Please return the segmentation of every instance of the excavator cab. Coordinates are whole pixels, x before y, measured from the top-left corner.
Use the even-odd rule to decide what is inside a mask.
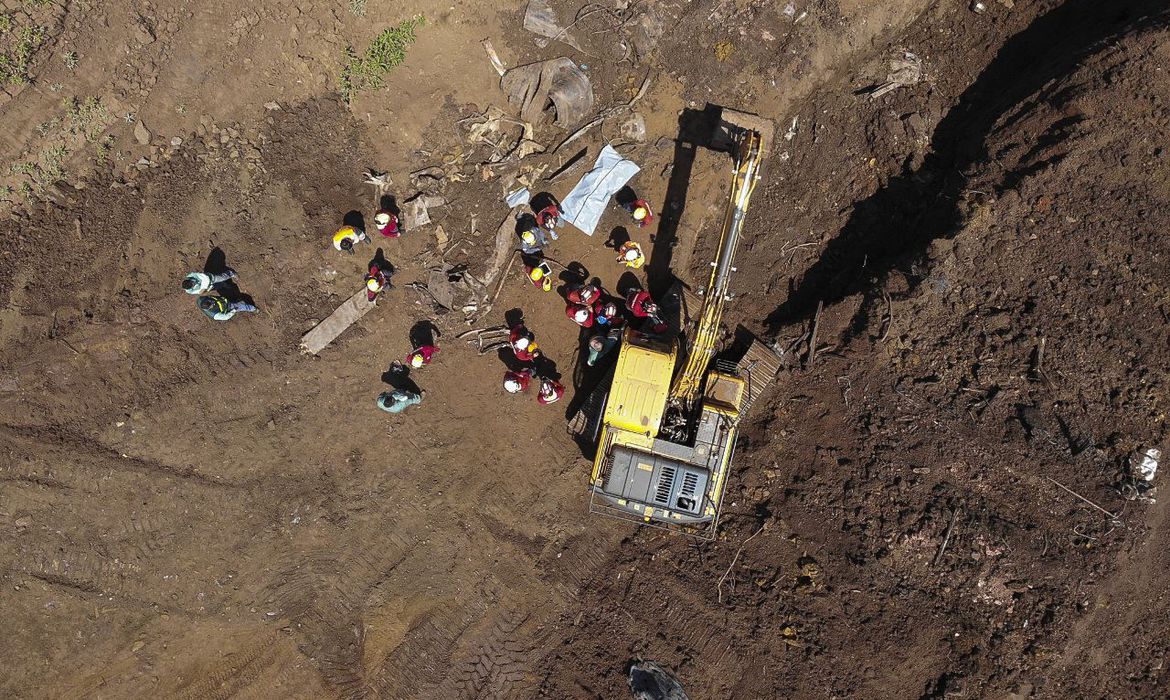
[[[626,330],[600,422],[591,480],[591,511],[682,531],[706,538],[713,538],[742,415],[780,369],[778,359],[766,346],[754,341],[736,366],[713,361],[736,250],[751,194],[758,180],[760,164],[772,134],[772,123],[753,115],[724,110],[706,144],[713,148],[730,152],[735,161],[733,188],[724,216],[718,255],[702,297],[691,305],[698,311],[682,330],[686,344]]]

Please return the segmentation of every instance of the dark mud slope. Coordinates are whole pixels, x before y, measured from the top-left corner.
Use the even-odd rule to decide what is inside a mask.
[[[1166,435],[1170,237],[1170,54],[1164,4],[1067,2],[1025,25],[961,85],[957,66],[930,91],[905,96],[895,109],[856,118],[857,99],[818,93],[812,101],[824,119],[880,162],[902,162],[906,167],[874,188],[847,175],[840,191],[859,193],[852,206],[825,213],[818,223],[838,227],[780,310],[750,299],[785,340],[802,332],[792,323],[824,300],[818,356],[809,368],[780,377],[780,388],[747,429],[720,539],[709,546],[644,530],[627,543],[627,556],[598,576],[549,652],[545,692],[556,697],[621,697],[623,678],[612,671],[622,658],[647,657],[676,669],[696,697],[1010,698],[1159,697],[1169,611],[1164,596],[1166,506],[1124,499],[1126,458],[1134,448],[1160,444]],[[779,251],[817,206],[791,173],[761,199],[775,233],[754,242],[757,251]],[[916,140],[889,136],[928,127],[931,112],[940,115],[932,137]],[[851,168],[837,161],[803,170],[812,185],[828,171]],[[1117,515],[1110,518],[1060,485]],[[904,128],[906,114],[927,113]]]

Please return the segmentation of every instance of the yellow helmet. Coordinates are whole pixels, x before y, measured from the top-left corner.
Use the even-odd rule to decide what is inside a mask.
[[[378,292],[382,290],[382,285],[377,278],[373,277],[369,277],[366,282],[367,289],[372,292]]]
[[[641,221],[647,218],[649,212],[647,208],[643,206],[637,206],[633,212],[633,216],[636,220]]]
[[[417,369],[423,367],[424,363],[424,358],[422,353],[414,353],[410,359],[410,363],[412,367]]]
[[[535,234],[530,230],[524,230],[521,235],[521,239],[525,244],[532,245],[536,244],[537,240]]]
[[[535,282],[541,280],[545,275],[543,270],[539,266],[531,269],[529,275],[531,280]]]

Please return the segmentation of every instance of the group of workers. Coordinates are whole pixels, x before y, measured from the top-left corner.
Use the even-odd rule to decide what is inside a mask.
[[[598,330],[585,342],[588,353],[586,365],[592,367],[619,345],[624,327],[629,323],[638,323],[642,332],[661,334],[667,330],[667,324],[662,319],[658,306],[646,290],[632,289],[624,299],[613,297],[596,284],[583,282],[566,287],[566,316],[581,328]],[[520,215],[517,233],[522,259],[531,284],[546,291],[553,289],[552,269],[544,253],[549,240],[557,240],[556,228],[559,224],[562,213],[557,202],[548,194],[545,204],[534,206],[535,216]],[[559,401],[564,391],[563,385],[551,379],[537,376],[535,366],[505,372],[503,384],[508,393],[523,393],[534,379],[540,379],[538,401],[543,404]],[[524,363],[532,363],[539,354],[533,333],[521,324],[511,328],[510,343],[516,359]],[[645,265],[646,257],[639,243],[627,239],[617,246],[617,261],[632,269],[640,269]],[[637,227],[643,228],[653,221],[653,213],[646,200],[634,198],[620,205],[631,215]]]
[[[629,323],[640,323],[642,332],[661,333],[667,329],[649,292],[633,289],[624,300],[613,297],[595,284],[581,282],[566,289],[566,315],[582,328],[599,330],[587,340],[588,356],[585,363],[591,367],[619,345],[623,328]],[[565,387],[552,376],[543,376],[540,369],[542,355],[533,333],[520,321],[509,330],[509,345],[519,365],[505,373],[502,387],[510,394],[526,393],[536,383],[536,401],[542,405],[555,403],[565,395]],[[544,256],[545,246],[559,238],[556,230],[563,215],[558,202],[548,194],[547,202],[531,215],[517,217],[522,222],[517,231],[521,255],[529,278],[533,285],[546,291],[553,289],[552,270]],[[240,294],[235,286],[236,272],[230,268],[218,273],[189,272],[182,281],[182,290],[197,297],[197,307],[210,318],[219,321],[231,320],[239,312],[257,312],[257,307]],[[409,382],[391,381],[395,388],[381,393],[375,401],[379,408],[390,413],[398,413],[421,402],[425,392]],[[411,369],[420,369],[430,364],[440,349],[432,341],[413,348],[404,361],[394,361],[390,373],[392,378],[404,379]],[[368,301],[375,304],[379,294],[389,288],[393,268],[382,259],[380,253],[368,266],[365,281]],[[332,236],[332,244],[337,251],[354,254],[357,244],[371,241],[361,225],[347,223]],[[382,207],[373,216],[376,231],[384,238],[399,238],[405,231],[395,211]],[[632,269],[642,268],[647,260],[641,246],[631,239],[617,246],[617,261]],[[621,204],[640,228],[649,225],[655,216],[646,200],[635,198]]]

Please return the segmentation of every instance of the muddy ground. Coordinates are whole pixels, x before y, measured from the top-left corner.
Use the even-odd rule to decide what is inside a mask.
[[[5,219],[0,224],[0,607],[0,693],[7,697],[356,698],[625,698],[627,663],[648,657],[676,671],[692,698],[1164,698],[1169,614],[1166,499],[1137,499],[1128,466],[1135,449],[1165,445],[1170,230],[1170,10],[1155,0],[988,1],[981,13],[956,0],[552,4],[578,48],[523,31],[524,6],[412,2],[116,2],[4,0],[0,42],[11,76],[0,99]],[[468,326],[459,307],[442,314],[413,287],[444,261],[483,277],[517,177],[562,197],[581,174],[569,158],[612,141],[643,167],[632,184],[660,210],[655,226],[638,231],[614,208],[592,238],[567,228],[550,253],[617,286],[621,272],[602,242],[620,225],[652,252],[645,283],[703,285],[727,185],[727,157],[689,144],[709,104],[753,112],[775,121],[776,135],[751,206],[726,326],[742,326],[782,350],[786,368],[746,421],[718,535],[709,544],[588,514],[588,462],[564,427],[579,394],[578,337],[555,294],[537,291],[512,267],[481,326],[521,311],[568,386],[567,401],[547,408],[499,389],[505,363],[456,339]],[[564,149],[554,150],[577,126],[535,125],[544,153],[491,165],[493,146],[468,142],[468,125],[493,105],[513,116],[481,40],[489,38],[506,66],[565,55],[587,66],[599,111],[632,101],[647,125],[644,142],[621,137],[622,109]],[[367,167],[388,173],[399,202],[423,190],[446,197],[432,224],[344,257],[328,241],[347,211],[372,214],[376,193],[361,177]],[[368,315],[315,358],[298,352],[299,337],[357,289],[375,246],[396,266],[395,286]],[[219,325],[201,316],[177,283],[218,248],[262,311]],[[424,15],[404,61],[376,88],[340,94],[346,46],[362,51],[381,29]],[[409,351],[412,328],[429,321],[440,330],[438,360],[410,377],[427,392],[422,405],[391,417],[373,406],[389,364]],[[874,98],[896,59],[922,67],[905,84]],[[442,182],[410,175],[429,166],[445,167]]]

